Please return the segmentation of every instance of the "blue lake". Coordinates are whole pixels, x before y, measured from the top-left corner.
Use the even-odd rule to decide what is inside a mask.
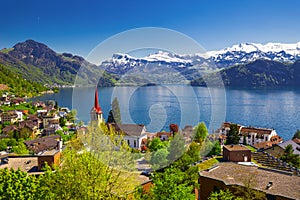
[[[146,125],[148,130],[154,132],[162,130],[168,130],[169,123],[177,123],[182,128],[186,125],[195,125],[199,122],[204,121],[208,127],[210,132],[217,129],[223,121],[228,121],[246,125],[276,129],[277,133],[286,140],[291,138],[296,130],[300,128],[300,89],[225,89],[185,86],[181,85],[174,85],[170,86],[129,87],[118,87],[98,88],[100,104],[104,113],[106,119],[113,97],[117,97],[120,103],[121,113],[123,123],[141,123]],[[34,99],[46,100],[49,99],[56,100],[61,107],[68,107],[77,110],[77,115],[78,119],[83,121],[87,124],[90,119],[90,110],[93,105],[95,88],[87,87],[85,88],[69,88],[61,89],[59,93],[55,94],[48,94]]]

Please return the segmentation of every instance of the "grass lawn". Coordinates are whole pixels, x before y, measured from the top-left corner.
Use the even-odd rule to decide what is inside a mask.
[[[214,165],[218,163],[219,163],[218,157],[214,157],[216,158],[212,158],[201,163],[197,165],[199,169],[199,171],[208,169]]]
[[[251,152],[256,152],[258,150],[253,147],[249,145],[246,145],[247,148],[251,150]]]

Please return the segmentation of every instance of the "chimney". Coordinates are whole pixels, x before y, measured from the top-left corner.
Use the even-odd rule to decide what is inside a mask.
[[[266,190],[270,189],[272,187],[273,183],[273,182],[270,181],[266,187]]]

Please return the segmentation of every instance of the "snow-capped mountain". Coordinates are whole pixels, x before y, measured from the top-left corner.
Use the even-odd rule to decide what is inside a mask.
[[[300,42],[294,44],[269,43],[265,44],[251,43],[242,43],[217,51],[210,51],[206,53],[206,55],[198,53],[194,54],[187,54],[183,55],[167,52],[160,51],[142,58],[138,58],[125,54],[118,53],[113,55],[111,59],[104,61],[100,66],[110,73],[122,75],[130,71],[137,71],[135,70],[143,71],[160,72],[161,69],[170,69],[175,70],[187,76],[186,78],[189,79],[193,77],[196,72],[201,72],[205,73],[214,71],[236,65],[241,64],[245,64],[260,59],[283,62],[293,62],[300,59]]]
[[[300,42],[293,44],[269,43],[265,44],[265,45],[257,43],[243,43],[232,46],[219,51],[211,51],[207,53],[211,59],[215,62],[218,67],[224,68],[235,65],[248,63],[254,61],[258,59],[262,59],[283,62],[293,62],[300,59]]]

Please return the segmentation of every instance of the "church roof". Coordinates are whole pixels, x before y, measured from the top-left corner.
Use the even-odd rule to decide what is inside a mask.
[[[102,112],[102,110],[99,104],[98,95],[98,89],[96,88],[95,92],[94,107],[93,106],[92,111],[94,110],[97,112],[95,113],[101,114]]]

